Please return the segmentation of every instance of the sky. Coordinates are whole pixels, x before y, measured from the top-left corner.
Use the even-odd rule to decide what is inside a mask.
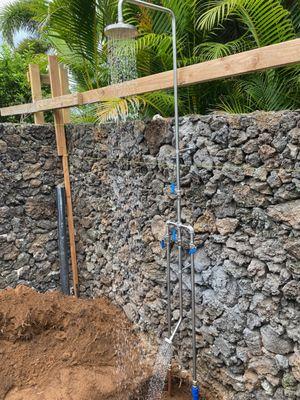
[[[15,44],[19,43],[25,36],[26,38],[26,32],[20,32],[15,38]],[[14,0],[0,0],[0,12],[1,14],[1,9],[6,5],[10,3],[14,2]],[[2,40],[1,33],[0,35],[0,45],[1,45],[3,41]]]

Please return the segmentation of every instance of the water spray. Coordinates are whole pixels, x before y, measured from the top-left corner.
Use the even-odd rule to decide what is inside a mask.
[[[162,247],[167,246],[167,299],[168,337],[164,340],[171,348],[173,340],[181,325],[183,320],[183,282],[182,278],[183,266],[183,250],[182,233],[187,232],[190,237],[189,250],[191,270],[192,305],[192,340],[193,362],[193,373],[192,400],[198,400],[199,396],[199,387],[197,381],[196,339],[195,322],[196,324],[195,303],[195,280],[194,257],[196,250],[194,239],[194,231],[193,226],[183,225],[181,216],[182,212],[181,201],[182,196],[181,185],[180,160],[179,131],[178,83],[177,60],[177,41],[176,18],[174,13],[171,9],[140,0],[119,0],[118,5],[118,22],[109,26],[105,29],[105,33],[108,38],[115,40],[134,40],[137,35],[137,29],[132,25],[124,23],[123,12],[123,6],[125,2],[168,14],[172,20],[173,69],[175,123],[176,161],[176,183],[171,185],[171,192],[176,195],[177,201],[177,222],[168,221],[166,224],[166,233],[165,240],[162,241]],[[179,318],[173,330],[172,331],[171,310],[171,247],[171,241],[176,243],[178,251],[178,270],[179,292]],[[169,365],[169,394],[171,391],[171,365]]]

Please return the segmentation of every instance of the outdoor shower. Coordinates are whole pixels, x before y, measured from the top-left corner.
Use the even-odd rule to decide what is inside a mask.
[[[192,396],[193,400],[199,400],[199,388],[197,380],[196,351],[196,331],[195,327],[196,323],[195,304],[195,284],[194,257],[196,250],[194,239],[194,230],[192,226],[182,224],[182,220],[181,199],[182,195],[181,186],[180,161],[179,132],[178,90],[177,55],[176,20],[175,14],[171,9],[140,0],[119,0],[118,5],[118,22],[106,27],[105,33],[108,38],[115,40],[127,40],[134,39],[137,35],[137,29],[132,25],[124,23],[123,14],[123,6],[125,2],[144,7],[170,15],[172,20],[173,65],[174,100],[175,118],[176,163],[176,184],[171,184],[171,192],[177,196],[177,221],[168,221],[166,224],[166,233],[165,238],[161,243],[162,248],[167,248],[167,298],[168,338],[164,339],[171,345],[175,336],[178,331],[183,320],[183,281],[182,277],[183,269],[183,233],[186,232],[189,236],[189,249],[191,273],[192,307],[192,340],[193,362],[193,375]],[[172,331],[171,310],[171,249],[172,241],[177,244],[178,252],[178,270],[179,292],[179,318],[175,326]],[[170,378],[169,380],[169,389],[170,387]]]

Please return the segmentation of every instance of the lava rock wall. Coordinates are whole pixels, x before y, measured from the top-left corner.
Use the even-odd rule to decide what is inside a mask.
[[[61,170],[56,156],[55,133],[51,126],[18,125],[10,124],[0,124],[0,289],[20,283],[29,284],[37,289],[55,288],[59,279],[59,266],[58,259],[55,198],[55,186],[61,179]]]
[[[183,196],[183,221],[194,226],[196,233],[197,332],[199,379],[215,399],[254,400],[300,399],[300,237],[300,112],[284,112],[280,113],[258,113],[240,116],[218,115],[185,117],[180,120]],[[103,126],[91,125],[67,126],[80,279],[80,290],[83,296],[107,296],[123,308],[129,318],[154,337],[164,335],[166,330],[166,265],[165,254],[158,244],[164,235],[165,221],[176,218],[176,198],[170,193],[169,186],[175,179],[175,157],[173,120],[160,120]],[[177,357],[182,366],[191,364],[190,287],[189,259],[185,250],[184,263],[184,322],[176,339]],[[30,256],[32,271],[27,281],[38,287],[35,272],[45,276],[44,289],[49,288],[49,274],[57,273],[52,257],[58,256],[53,249],[41,262]],[[178,292],[176,254],[176,246],[172,248],[173,322],[178,318]],[[37,219],[27,219],[26,209],[20,218],[28,231],[24,239],[26,246],[31,245],[30,233],[39,225]],[[4,274],[12,274],[10,281],[4,281],[2,287],[17,281],[16,260],[5,260]],[[48,233],[54,232],[55,220],[48,217],[53,223]],[[10,225],[4,210],[0,217]],[[51,202],[55,213],[53,194],[48,193]],[[26,129],[40,129],[42,141],[44,127]],[[52,186],[57,174],[51,174]],[[42,171],[45,180],[48,172]]]

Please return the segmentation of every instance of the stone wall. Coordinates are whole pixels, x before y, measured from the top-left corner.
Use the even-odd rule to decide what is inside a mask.
[[[54,131],[51,126],[40,127],[32,125],[25,126],[9,124],[0,124],[0,289],[20,283],[30,284],[38,289],[52,288],[56,287],[59,278],[55,203],[55,185],[60,179],[60,170],[55,153]]]
[[[198,249],[196,256],[197,308],[197,328],[199,379],[217,399],[251,400],[300,399],[300,282],[300,155],[299,151],[300,131],[300,112],[289,113],[262,113],[234,117],[226,115],[194,116],[182,118],[180,125],[184,198],[183,203],[183,220],[195,226]],[[123,308],[130,319],[139,324],[141,328],[156,335],[165,332],[166,323],[165,256],[159,245],[166,219],[175,219],[175,198],[170,194],[169,185],[175,179],[173,121],[156,120],[147,123],[139,122],[116,126],[81,125],[68,127],[68,135],[76,227],[81,293],[87,296],[106,295]],[[27,250],[35,239],[30,235],[39,225],[39,218],[27,217],[25,203],[35,195],[28,188],[24,194],[22,213],[19,218],[27,230],[27,236],[22,236],[30,262],[34,266],[28,280],[37,287],[48,288],[48,282],[42,287],[37,281],[36,272],[48,279],[50,269],[56,270],[56,252],[53,240],[49,238],[50,250],[39,262]],[[190,329],[190,289],[188,261],[185,255],[185,321],[177,338],[179,361],[185,366],[191,362]],[[176,249],[173,248],[172,279],[174,290],[174,323],[177,318],[178,285],[176,279]],[[3,272],[17,280],[17,260],[5,260]],[[8,214],[4,205],[0,214],[9,226],[2,231],[9,237],[14,214]],[[43,226],[41,234],[54,232],[55,222],[50,215],[51,227]],[[39,129],[41,139],[50,129],[27,127],[29,131]],[[10,240],[16,248],[17,257],[21,253],[14,238]],[[54,207],[53,192],[45,195]],[[53,185],[56,176],[50,173]],[[22,175],[21,185],[27,182]],[[2,286],[12,283],[10,278]],[[41,190],[36,195],[45,196]],[[8,177],[15,173],[8,171]]]

